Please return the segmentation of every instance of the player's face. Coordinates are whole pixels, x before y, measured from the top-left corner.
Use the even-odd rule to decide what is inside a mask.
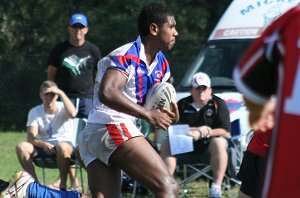
[[[81,24],[78,23],[68,27],[68,29],[70,36],[71,39],[76,41],[80,41],[85,39],[85,35],[88,31],[88,27],[86,27]]]
[[[209,100],[211,98],[212,90],[210,87],[202,86],[200,86],[196,88],[192,88],[192,93],[193,101],[199,104],[206,104]]]
[[[168,16],[167,18],[167,22],[163,24],[163,25],[160,29],[159,33],[158,34],[161,45],[161,49],[164,50],[170,50],[173,46],[175,43],[177,36],[178,38],[178,33],[176,29],[176,22],[174,16]]]

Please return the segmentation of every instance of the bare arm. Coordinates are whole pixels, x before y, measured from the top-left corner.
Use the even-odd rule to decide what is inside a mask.
[[[56,75],[57,71],[57,68],[52,65],[49,65],[48,68],[47,72],[47,76],[48,80],[55,82]]]
[[[263,132],[273,128],[274,124],[274,115],[276,104],[276,103],[275,99],[271,99],[264,104],[256,104],[250,101],[246,98],[244,97],[245,104],[249,110],[249,122],[254,131],[261,131]]]
[[[77,111],[75,107],[68,97],[62,90],[55,86],[45,89],[45,92],[52,92],[58,95],[64,104],[65,109],[68,116],[68,117],[73,118],[76,116],[77,112]]]
[[[177,119],[175,113],[165,110],[160,111],[156,110],[149,110],[129,100],[121,91],[124,87],[126,83],[126,78],[120,71],[111,69],[106,71],[101,82],[99,93],[99,98],[104,104],[113,109],[117,111],[125,113],[135,117],[144,119],[154,126],[165,129],[173,122]]]
[[[39,140],[37,137],[38,133],[38,127],[36,126],[28,126],[27,129],[27,141],[34,145],[34,146],[38,147],[43,148],[43,149],[46,153],[50,155],[56,152],[53,145],[47,142]]]

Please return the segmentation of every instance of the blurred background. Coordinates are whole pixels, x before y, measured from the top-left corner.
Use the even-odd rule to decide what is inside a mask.
[[[128,42],[136,40],[138,35],[137,30],[137,19],[139,12],[144,5],[155,1],[149,0],[39,0],[28,0],[24,1],[14,0],[2,1],[0,5],[0,49],[0,131],[8,131],[13,130],[20,131],[24,131],[27,118],[27,114],[30,108],[40,103],[39,94],[39,86],[47,77],[46,71],[47,67],[47,59],[51,49],[58,43],[68,38],[67,29],[68,20],[70,15],[76,12],[81,12],[87,15],[89,22],[89,32],[85,38],[100,47],[102,57],[106,55],[115,48]],[[177,23],[177,28],[179,35],[177,42],[170,52],[164,52],[170,63],[175,86],[179,83],[185,72],[202,47],[216,23],[226,8],[230,5],[231,0],[165,0],[164,2],[174,11]]]

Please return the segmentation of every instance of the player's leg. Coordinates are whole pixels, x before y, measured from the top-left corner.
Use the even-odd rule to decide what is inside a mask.
[[[110,160],[111,164],[123,170],[132,178],[138,181],[143,185],[147,187],[156,197],[178,197],[178,186],[177,182],[169,172],[161,157],[147,141],[143,136],[139,136],[126,141],[111,155]]]
[[[115,149],[114,141],[111,141],[110,137],[106,128],[104,125],[94,124],[88,124],[80,134],[79,143],[79,156],[77,152],[77,157],[81,157],[80,158],[87,170],[89,187],[92,197],[96,197],[99,198],[104,197],[115,198],[119,198],[121,193],[121,171],[113,166],[108,166],[105,162],[107,162],[110,155]],[[105,158],[101,160],[105,161],[104,163],[98,159]]]
[[[89,163],[87,167],[88,179],[89,186],[92,197],[102,198],[103,197],[115,198],[119,198],[121,193],[121,171],[118,169],[112,166],[108,166],[101,162],[101,161],[97,159]]]

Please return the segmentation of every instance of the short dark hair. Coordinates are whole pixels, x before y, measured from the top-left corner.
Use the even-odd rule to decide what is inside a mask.
[[[158,27],[162,27],[162,26],[166,21],[167,23],[167,17],[170,16],[174,16],[174,15],[172,11],[169,7],[164,4],[159,2],[154,2],[156,3],[151,3],[145,6],[144,7],[140,13],[139,15],[138,22],[138,27],[139,35],[143,37],[148,35],[149,33],[149,27],[151,23],[155,23]]]

